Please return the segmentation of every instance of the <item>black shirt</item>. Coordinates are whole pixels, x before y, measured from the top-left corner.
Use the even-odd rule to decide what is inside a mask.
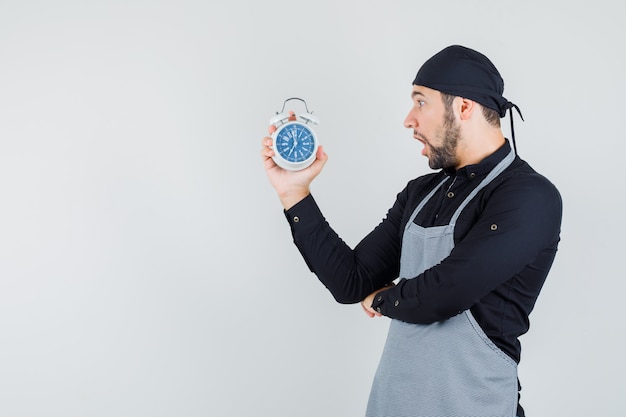
[[[469,308],[487,335],[512,358],[519,362],[519,345],[517,338],[528,330],[528,318],[555,256],[559,239],[562,205],[559,193],[549,181],[537,173],[517,156],[512,164],[473,199],[459,216],[455,230],[455,247],[448,258],[416,277],[402,277],[397,285],[382,293],[382,300],[374,304],[384,315],[411,323],[430,323],[446,319]],[[295,242],[311,270],[341,303],[357,303],[371,293],[398,278],[401,242],[406,222],[419,202],[447,175],[448,180],[414,220],[417,224],[427,227],[447,224],[456,209],[472,190],[511,151],[508,143],[479,163],[453,171],[442,171],[420,177],[408,183],[383,221],[352,250],[341,240],[324,219],[312,196],[307,197],[286,212]],[[395,300],[403,301],[394,308]]]
[[[517,338],[528,331],[530,314],[556,254],[560,233],[562,202],[558,190],[547,180],[517,156],[510,166],[473,198],[458,218],[454,232],[455,246],[450,255],[440,263],[414,277],[399,277],[401,245],[404,229],[415,208],[433,188],[445,178],[446,182],[413,221],[424,227],[446,225],[465,198],[511,150],[508,141],[501,148],[477,164],[454,170],[441,171],[414,179],[398,194],[395,202],[381,223],[353,249],[347,246],[326,222],[312,196],[308,196],[285,213],[291,226],[293,238],[309,267],[340,303],[358,303],[374,291],[399,278],[398,284],[380,293],[372,306],[389,317],[411,323],[427,324],[447,319],[469,308],[486,335],[503,351],[519,363],[521,348]]]
[[[478,164],[465,166],[457,171],[442,171],[413,179],[399,194],[384,220],[352,250],[339,237],[326,222],[312,196],[308,196],[285,213],[290,224],[295,243],[310,268],[339,303],[355,303],[394,280],[400,278],[397,285],[381,292],[372,306],[386,316],[410,323],[428,324],[447,319],[469,309],[487,336],[503,351],[516,361],[520,360],[521,348],[518,338],[529,330],[529,317],[556,254],[561,224],[562,204],[558,189],[517,156],[510,166],[477,194],[461,213],[454,229],[454,249],[442,262],[414,277],[399,277],[401,242],[405,226],[416,207],[433,188],[447,177],[446,182],[421,210],[414,222],[423,227],[447,225],[455,211],[470,193],[511,150],[508,142]],[[518,415],[523,416],[525,411],[518,405]]]

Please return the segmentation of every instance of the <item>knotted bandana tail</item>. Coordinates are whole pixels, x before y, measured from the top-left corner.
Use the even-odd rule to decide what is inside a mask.
[[[516,155],[518,154],[516,145],[514,127],[513,108],[515,109],[522,120],[523,122],[524,120],[523,116],[521,112],[521,111],[517,105],[511,102],[507,102],[504,107],[505,107],[505,113],[507,109],[509,111],[510,125],[512,140],[514,150]]]

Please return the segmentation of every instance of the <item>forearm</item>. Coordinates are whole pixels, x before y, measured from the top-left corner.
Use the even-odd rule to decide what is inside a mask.
[[[354,303],[359,302],[372,292],[382,287],[394,279],[397,275],[398,255],[392,248],[388,249],[389,253],[381,252],[380,248],[391,245],[380,242],[381,230],[372,232],[377,236],[373,238],[369,235],[353,250],[339,237],[326,221],[311,195],[284,212],[291,226],[294,242],[300,251],[310,270],[315,273],[324,286],[328,289],[336,300],[341,303]]]
[[[396,287],[383,291],[374,299],[372,307],[386,316],[411,323],[426,324],[446,319],[472,307],[490,293],[497,292],[496,297],[506,302],[511,299],[507,289],[515,279],[520,293],[519,297],[528,300],[528,305],[532,307],[556,253],[559,237],[561,213],[560,199],[548,193],[545,195],[516,195],[522,201],[515,201],[515,195],[504,194],[503,199],[508,205],[499,206],[496,211],[483,210],[483,215],[461,241],[457,242],[450,255],[438,264],[426,270],[416,277],[403,277]]]

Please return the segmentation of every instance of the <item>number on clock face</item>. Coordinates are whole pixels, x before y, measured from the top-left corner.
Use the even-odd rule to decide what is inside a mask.
[[[279,132],[276,138],[275,148],[284,159],[290,162],[301,162],[307,160],[312,154],[315,146],[313,137],[310,130],[304,126],[299,124],[292,124],[287,126]]]

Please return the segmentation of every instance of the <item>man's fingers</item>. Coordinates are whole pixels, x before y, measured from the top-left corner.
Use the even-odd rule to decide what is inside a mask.
[[[362,302],[361,305],[361,306],[363,310],[368,317],[372,318],[376,315],[370,311]]]
[[[261,156],[265,158],[270,158],[274,156],[274,151],[272,148],[273,140],[269,137],[265,137],[262,139],[262,143]]]

